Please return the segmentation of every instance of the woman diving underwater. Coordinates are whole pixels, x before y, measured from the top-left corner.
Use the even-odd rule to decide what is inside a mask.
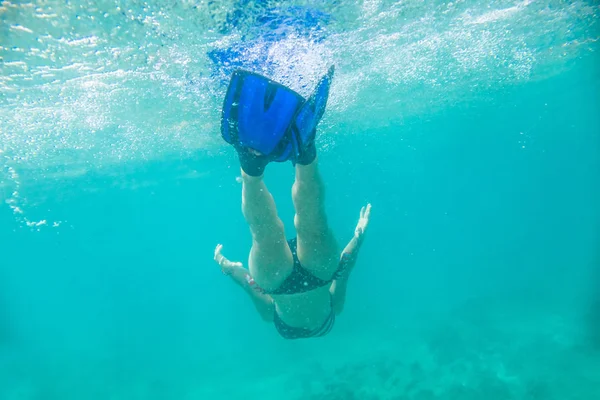
[[[319,173],[315,143],[316,127],[324,112],[333,75],[333,66],[320,81],[315,91],[307,100],[287,87],[254,73],[238,70],[233,73],[225,98],[222,114],[221,131],[223,138],[236,149],[241,164],[242,186],[242,211],[253,235],[247,270],[240,262],[232,262],[221,254],[222,245],[217,245],[213,256],[224,274],[228,275],[248,293],[264,321],[273,322],[278,332],[286,339],[306,338],[323,336],[331,330],[336,316],[343,311],[348,279],[354,266],[369,223],[371,204],[362,207],[353,237],[340,254],[337,242],[328,224],[324,204],[324,184]],[[294,223],[297,237],[286,241],[283,223],[278,215],[275,203],[263,180],[264,170],[269,162],[284,162],[290,159],[295,167],[295,181],[292,188],[292,195],[295,211]]]

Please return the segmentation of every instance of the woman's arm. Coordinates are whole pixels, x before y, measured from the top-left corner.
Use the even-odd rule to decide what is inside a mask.
[[[343,310],[345,302],[346,292],[348,279],[356,263],[358,253],[363,242],[365,233],[370,219],[371,203],[361,209],[359,220],[356,226],[354,236],[346,246],[343,251],[340,260],[340,264],[337,275],[330,288],[330,292],[333,299],[333,306],[335,314],[340,314]]]
[[[214,259],[221,268],[223,274],[230,276],[239,286],[243,288],[250,297],[263,320],[270,322],[273,321],[274,313],[274,306],[272,298],[268,295],[263,293],[261,289],[257,285],[247,269],[243,267],[242,263],[238,262],[232,262],[221,254],[222,245],[218,244],[215,250]]]

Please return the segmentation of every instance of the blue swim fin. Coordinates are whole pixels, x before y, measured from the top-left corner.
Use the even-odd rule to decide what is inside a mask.
[[[221,133],[224,140],[233,145],[237,150],[242,168],[247,174],[254,176],[260,176],[269,162],[274,161],[282,162],[291,159],[293,147],[290,126],[294,116],[305,100],[302,96],[290,89],[263,76],[243,70],[236,70],[233,74],[226,94],[222,110]]]
[[[223,139],[233,145],[238,153],[242,169],[249,175],[260,176],[269,162],[283,162],[291,159],[293,163],[309,164],[316,156],[314,145],[315,129],[324,112],[333,73],[333,66],[327,75],[321,80],[312,96],[307,101],[299,94],[287,87],[258,74],[238,69],[233,74],[225,98],[222,111],[221,132]]]
[[[304,165],[310,164],[316,157],[316,149],[314,143],[316,132],[316,127],[324,114],[333,77],[334,71],[334,66],[331,66],[328,72],[319,82],[314,92],[301,107],[294,118],[292,129],[294,137],[296,141],[294,162]]]

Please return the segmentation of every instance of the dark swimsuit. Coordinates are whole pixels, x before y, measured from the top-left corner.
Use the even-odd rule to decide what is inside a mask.
[[[342,261],[331,279],[327,280],[320,279],[304,268],[299,261],[297,254],[297,240],[295,238],[287,241],[292,252],[293,258],[293,269],[291,273],[278,288],[272,291],[263,291],[264,293],[278,295],[302,293],[328,285],[334,280],[339,278],[344,272],[347,264]],[[321,327],[313,330],[290,326],[283,322],[275,310],[274,323],[276,328],[283,338],[290,339],[317,337],[326,335],[332,328],[335,321],[335,313],[333,309],[332,301],[330,301],[331,310],[329,316]]]

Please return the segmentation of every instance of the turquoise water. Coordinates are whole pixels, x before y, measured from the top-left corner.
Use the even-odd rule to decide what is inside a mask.
[[[417,399],[595,399],[600,397],[600,112],[599,6],[591,1],[398,2],[370,0],[355,2],[293,1],[151,2],[107,1],[3,2],[0,11],[0,377],[0,399]],[[330,222],[340,241],[350,239],[361,205],[373,203],[371,227],[350,283],[346,308],[328,337],[302,341],[284,341],[271,325],[262,323],[245,294],[224,277],[211,259],[215,245],[222,242],[227,256],[245,262],[251,241],[241,213],[236,154],[219,137],[220,108],[229,71],[237,66],[252,67],[306,94],[330,63],[337,67],[328,110],[319,130],[318,144]],[[290,164],[269,165],[266,178],[291,237],[293,212],[290,194],[293,175]]]

